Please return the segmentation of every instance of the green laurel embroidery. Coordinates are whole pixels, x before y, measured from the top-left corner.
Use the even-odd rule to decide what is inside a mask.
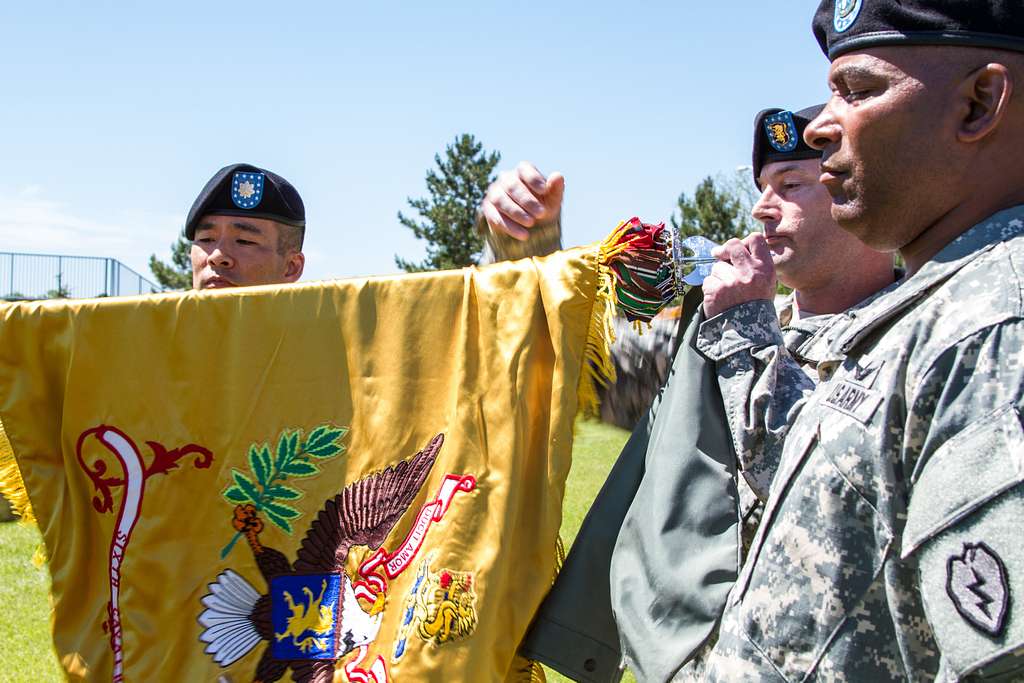
[[[273,524],[289,534],[293,532],[292,521],[301,515],[300,511],[281,501],[293,501],[302,498],[303,492],[284,483],[290,478],[307,478],[321,473],[317,462],[332,459],[344,453],[346,448],[341,442],[348,432],[348,428],[325,424],[314,428],[304,440],[301,429],[283,430],[279,437],[276,451],[272,454],[268,444],[251,444],[248,456],[250,475],[232,467],[233,483],[222,492],[224,499],[232,505],[251,504]],[[222,559],[228,555],[242,534],[238,532],[221,552]]]

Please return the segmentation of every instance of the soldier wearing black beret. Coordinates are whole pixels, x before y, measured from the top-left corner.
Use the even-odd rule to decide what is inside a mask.
[[[754,135],[752,157],[752,170],[755,184],[761,189],[762,184],[759,178],[765,165],[778,161],[794,161],[821,158],[821,151],[810,147],[803,139],[803,133],[808,123],[819,114],[824,105],[817,105],[793,112],[777,108],[764,109],[756,115],[754,123]]]
[[[803,133],[806,143],[822,151],[821,178],[831,197],[831,213],[838,225],[878,250],[899,251],[908,267],[904,280],[828,322],[806,345],[821,357],[817,389],[799,369],[765,365],[761,359],[778,343],[766,307],[746,281],[728,283],[741,302],[720,315],[703,348],[719,363],[723,395],[737,381],[772,386],[771,399],[729,419],[774,427],[744,454],[758,469],[777,463],[761,528],[730,597],[706,676],[712,680],[820,680],[895,681],[1024,680],[1024,473],[1024,132],[1024,12],[1018,0],[823,0],[814,17],[814,34],[832,62],[828,77],[833,97]]]
[[[752,157],[753,177],[761,196],[752,208],[752,216],[763,225],[763,234],[755,234],[723,245],[724,261],[716,265],[703,287],[705,314],[712,317],[738,303],[730,298],[734,289],[721,286],[722,282],[746,277],[742,260],[733,263],[727,253],[733,249],[751,250],[755,242],[764,261],[774,264],[772,276],[764,279],[764,297],[773,299],[776,279],[795,291],[779,314],[783,326],[810,316],[839,313],[893,282],[892,256],[873,250],[837,226],[830,214],[830,196],[819,182],[821,151],[807,144],[802,137],[806,127],[823,110],[824,104],[794,112],[777,108],[765,109],[755,116]],[[846,267],[856,262],[857,268]]]
[[[884,46],[960,46],[1024,52],[1024,13],[1018,0],[827,0],[820,4],[813,21],[813,31],[823,51],[833,60],[845,53]]]
[[[207,183],[191,207],[185,225],[185,235],[192,243],[193,288],[200,289],[295,282],[301,276],[304,265],[303,243],[305,226],[304,204],[296,189],[284,178],[272,172],[247,164],[233,164],[218,171]]]
[[[644,496],[653,481],[666,490],[683,490],[671,482],[677,477],[693,490],[715,491],[722,481],[709,474],[698,481],[688,444],[703,425],[708,428],[695,437],[703,452],[731,453],[729,433],[719,425],[727,411],[741,416],[771,395],[771,382],[727,393],[724,413],[716,387],[705,385],[696,410],[686,410],[680,387],[701,385],[702,367],[676,362],[672,383],[664,388],[661,405],[673,404],[672,413],[660,413],[653,424],[642,419],[592,508],[551,592],[542,604],[520,652],[578,680],[615,680],[622,658],[640,680],[690,680],[699,678],[706,662],[704,649],[695,657],[692,652],[707,640],[722,606],[709,599],[708,564],[680,565],[672,552],[662,554],[650,548],[672,548],[682,537],[676,520],[686,519],[693,528],[714,530],[715,540],[700,544],[706,559],[713,555],[726,562],[737,559],[719,509],[699,512],[684,497],[665,507],[663,500]],[[821,151],[806,144],[801,134],[824,104],[796,111],[774,108],[762,110],[753,120],[752,167],[760,197],[751,212],[765,230],[759,239],[780,280],[795,291],[779,303],[780,343],[774,358],[761,354],[774,367],[794,361],[815,377],[817,359],[802,346],[830,318],[894,282],[893,255],[876,252],[839,228],[830,215],[831,196],[819,182]],[[548,182],[526,161],[515,172],[501,174],[483,201],[493,230],[500,229],[500,221],[513,221],[525,232],[526,205],[555,217],[561,210],[561,174],[556,174],[557,195],[542,190]],[[742,539],[748,544],[757,528],[763,491],[744,476],[737,476]],[[661,362],[655,353],[631,342],[627,335],[620,355]],[[775,276],[766,281],[765,301],[775,298]],[[660,442],[673,452],[655,455],[648,445]],[[536,241],[537,215],[531,213],[529,242]],[[646,461],[649,469],[641,476],[631,466]],[[631,532],[618,538],[606,530],[621,528]],[[676,610],[673,619],[662,618],[664,609]],[[725,570],[717,589],[722,599]],[[648,440],[647,434],[658,432],[658,439]],[[701,604],[699,615],[689,608]],[[614,548],[619,560],[610,560]]]
[[[747,251],[756,243],[766,263],[769,259],[775,265],[772,277],[764,279],[764,297],[773,299],[776,279],[795,291],[778,314],[782,325],[788,325],[806,317],[839,313],[893,282],[894,276],[892,256],[875,251],[838,227],[830,214],[829,192],[819,183],[821,151],[808,145],[802,137],[806,128],[825,106],[818,105],[795,112],[777,108],[765,109],[755,116],[752,157],[753,177],[761,196],[752,208],[752,216],[763,225],[763,233],[732,241],[723,246],[723,253],[735,248]],[[722,281],[746,277],[742,260],[732,263],[727,253],[724,262],[716,265],[703,287],[705,313],[711,317],[738,303],[730,298],[734,289],[720,286]]]

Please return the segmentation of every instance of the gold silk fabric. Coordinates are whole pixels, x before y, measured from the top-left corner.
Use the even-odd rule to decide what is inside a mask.
[[[54,638],[58,654],[71,680],[156,681],[337,681],[512,680],[530,671],[514,653],[555,573],[555,549],[581,382],[600,302],[595,248],[450,272],[132,298],[24,303],[0,306],[0,458],[17,462],[5,475],[6,493],[24,486],[44,539],[53,580]]]

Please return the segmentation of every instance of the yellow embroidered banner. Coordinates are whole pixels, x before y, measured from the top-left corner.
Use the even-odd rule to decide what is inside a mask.
[[[18,498],[21,476],[45,542],[53,579],[54,635],[58,655],[71,679],[126,681],[328,681],[511,680],[524,671],[514,652],[555,572],[555,548],[578,396],[592,397],[592,361],[604,360],[608,291],[599,296],[598,248],[464,271],[126,299],[25,303],[0,307],[0,437],[0,465],[6,457],[5,492]]]

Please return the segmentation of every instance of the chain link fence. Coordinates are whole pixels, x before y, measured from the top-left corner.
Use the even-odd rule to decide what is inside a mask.
[[[135,295],[159,292],[163,289],[114,258],[0,252],[0,299],[13,300],[22,300],[52,298],[80,298]]]

